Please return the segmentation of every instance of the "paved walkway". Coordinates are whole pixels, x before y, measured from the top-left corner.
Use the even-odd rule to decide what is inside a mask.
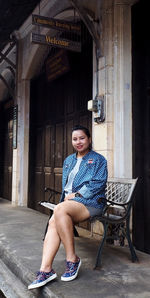
[[[38,270],[40,265],[43,241],[42,240],[44,231],[48,216],[28,208],[22,207],[14,207],[6,200],[0,199],[0,286],[0,290],[5,293],[5,297],[15,298],[42,297],[77,298],[81,297],[88,298],[114,298],[118,297],[125,298],[150,298],[150,255],[139,252],[137,252],[139,259],[139,263],[132,263],[130,260],[130,254],[127,247],[123,247],[105,246],[102,260],[103,262],[101,270],[93,270],[98,244],[98,240],[89,238],[82,235],[75,240],[77,254],[82,258],[82,265],[77,279],[71,282],[63,282],[59,279],[64,270],[64,263],[65,255],[63,246],[61,246],[54,263],[54,268],[58,275],[57,279],[41,289],[27,291],[27,285],[34,279],[34,273]]]

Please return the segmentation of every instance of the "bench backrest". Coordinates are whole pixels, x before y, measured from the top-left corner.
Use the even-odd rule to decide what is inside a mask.
[[[136,185],[138,179],[136,178],[137,179],[115,178],[109,178],[107,182],[106,192],[106,196],[107,200],[112,201],[115,203],[120,204],[125,204],[130,202],[131,200],[132,202],[132,195]],[[118,208],[120,207],[114,204],[113,207]]]

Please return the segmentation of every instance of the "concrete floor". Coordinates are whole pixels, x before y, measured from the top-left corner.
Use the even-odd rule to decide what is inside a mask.
[[[98,270],[93,270],[94,265],[99,242],[98,240],[85,237],[85,233],[80,231],[80,237],[75,239],[76,251],[82,260],[82,265],[77,279],[71,282],[63,282],[59,279],[65,268],[64,262],[65,258],[65,253],[62,244],[55,259],[53,268],[57,272],[58,276],[57,280],[53,281],[46,286],[38,290],[27,290],[27,286],[34,278],[34,273],[39,270],[41,259],[43,240],[43,235],[48,216],[31,209],[23,207],[14,207],[6,200],[0,199],[0,259],[1,263],[0,278],[0,289],[4,292],[5,296],[13,298],[18,297],[24,298],[33,297],[45,297],[76,298],[80,297],[89,298],[95,298],[99,297],[104,298],[114,298],[118,297],[125,298],[150,298],[150,255],[137,251],[137,255],[139,259],[139,263],[132,263],[130,259],[130,255],[128,247],[123,247],[107,245],[104,248],[102,258],[102,267]]]

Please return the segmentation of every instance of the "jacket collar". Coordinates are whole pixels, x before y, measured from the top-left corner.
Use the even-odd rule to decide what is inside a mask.
[[[94,151],[90,150],[85,156],[84,155],[82,159],[85,160],[87,160],[88,159],[90,154],[92,154],[90,153]],[[73,158],[76,159],[77,159],[77,153],[74,153]]]

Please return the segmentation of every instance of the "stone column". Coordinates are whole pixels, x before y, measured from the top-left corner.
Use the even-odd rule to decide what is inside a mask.
[[[132,177],[132,107],[131,84],[131,75],[132,71],[131,66],[131,7],[129,1],[125,0],[119,1],[116,0],[114,8],[114,120],[115,118],[114,125],[114,177],[120,177],[127,178]]]
[[[103,2],[103,6],[101,8],[101,32],[100,36],[101,50],[101,56],[98,62],[98,95],[104,95],[105,103],[105,120],[103,123],[97,124],[93,122],[93,141],[94,149],[98,152],[105,156],[108,162],[109,177],[113,176],[113,120],[114,122],[113,115],[113,37],[112,33],[113,23],[113,9],[112,0],[108,0]],[[96,59],[94,56],[93,87],[94,85],[93,92],[93,99],[96,94]]]
[[[28,198],[28,176],[29,154],[29,115],[30,87],[30,81],[28,80],[22,80],[18,83],[17,98],[16,102],[18,105],[18,128],[17,149],[13,149],[13,162],[12,185],[12,204],[14,205],[27,206]]]
[[[108,164],[108,171],[109,177],[113,177],[113,167],[114,169],[113,160],[113,135],[114,125],[113,102],[113,29],[112,31],[113,25],[113,7],[112,0],[108,0],[103,2],[103,6],[101,8],[101,32],[100,36],[101,50],[101,56],[98,62],[98,95],[104,95],[105,101],[105,120],[103,123],[97,124],[93,121],[93,146],[96,151],[106,157]],[[103,225],[97,221],[92,226],[92,233],[102,236],[103,234]],[[93,99],[96,94],[96,57],[94,57],[93,82]]]

